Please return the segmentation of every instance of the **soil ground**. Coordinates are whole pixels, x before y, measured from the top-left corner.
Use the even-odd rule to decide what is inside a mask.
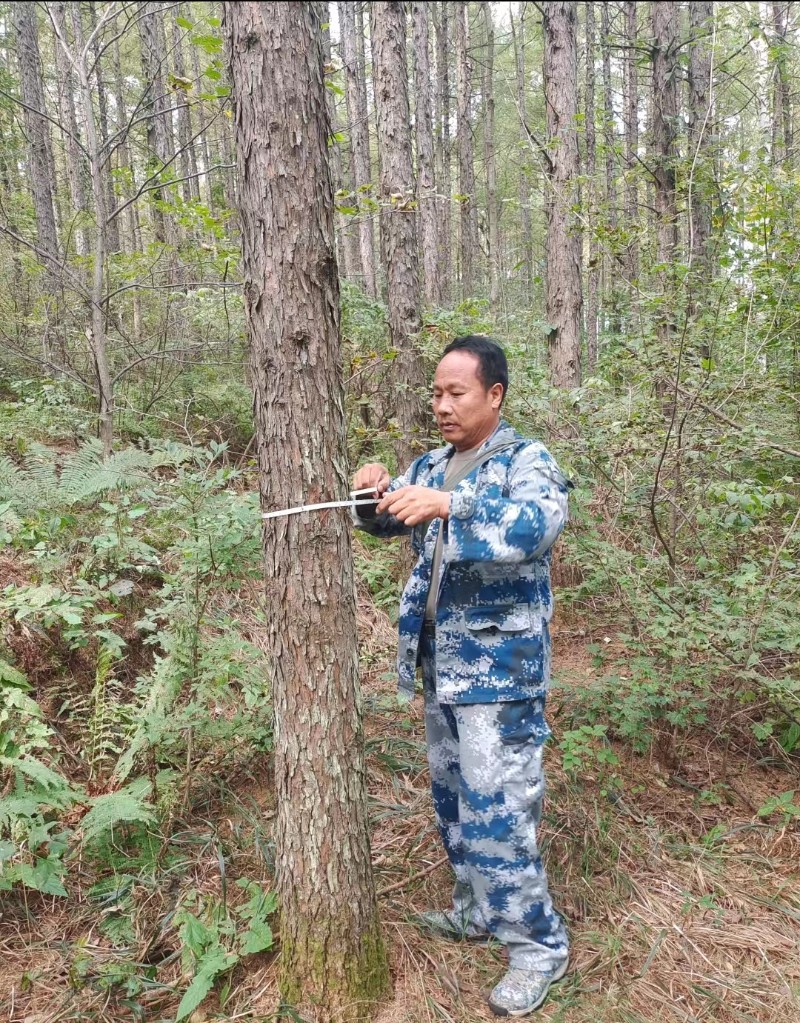
[[[681,741],[664,764],[655,750],[641,757],[616,744],[617,766],[594,763],[578,777],[564,773],[557,741],[570,725],[573,703],[596,669],[588,646],[607,637],[581,622],[561,621],[554,628],[556,685],[548,706],[553,735],[547,760],[549,794],[543,829],[543,847],[554,903],[567,919],[572,941],[571,968],[536,1017],[566,1023],[685,1023],[689,1021],[780,1023],[800,1019],[800,833],[756,812],[768,797],[794,786],[785,766],[738,756],[722,801],[714,796],[722,753],[708,734]],[[220,894],[239,876],[268,878],[271,854],[269,763],[220,784],[199,785],[178,839],[185,855],[153,890],[138,892],[134,943],[117,948],[100,929],[97,905],[89,903],[80,883],[71,899],[0,897],[0,1022],[7,1023],[71,1023],[75,1021],[171,1021],[183,986],[171,911],[186,890]],[[399,709],[393,698],[394,629],[386,617],[362,597],[360,615],[375,870],[395,994],[377,1015],[377,1023],[469,1023],[492,1019],[483,997],[506,969],[503,948],[453,944],[421,934],[412,919],[421,909],[447,905],[452,881],[434,825],[428,790],[421,706]],[[213,1019],[263,1021],[277,1018],[276,956],[262,953],[233,970],[227,991],[216,991],[191,1017],[192,1023]],[[125,978],[149,977],[144,987],[132,979],[127,997]]]

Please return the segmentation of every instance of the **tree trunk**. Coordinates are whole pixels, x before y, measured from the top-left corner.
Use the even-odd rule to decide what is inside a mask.
[[[340,21],[342,57],[344,67],[346,107],[349,130],[354,184],[359,208],[358,233],[363,286],[369,296],[376,298],[375,259],[373,221],[370,193],[372,185],[372,173],[369,143],[369,132],[368,113],[363,56],[363,22],[359,19],[361,27],[361,47],[357,46],[357,33],[355,3],[341,1],[338,5]]]
[[[449,51],[449,2],[442,2],[438,7],[434,4],[434,12],[439,14],[434,27],[436,31],[437,97],[437,159],[436,178],[439,194],[439,214],[438,233],[441,299],[444,304],[449,300],[451,293],[452,269],[452,219],[451,215],[452,187],[450,120]]]
[[[522,1],[519,6],[519,23],[516,29],[514,23],[513,12],[509,11],[510,22],[515,58],[516,86],[516,99],[520,124],[520,163],[518,185],[518,198],[520,210],[521,235],[522,271],[525,290],[525,303],[529,306],[532,300],[533,278],[533,242],[531,208],[531,184],[528,153],[530,144],[527,129],[527,89],[525,65],[525,24],[526,2]]]
[[[696,0],[689,4],[692,43],[689,58],[690,109],[689,114],[689,159],[691,178],[689,217],[689,259],[695,272],[694,276],[700,287],[710,280],[713,270],[710,251],[711,231],[711,213],[710,190],[713,185],[713,146],[714,132],[711,103],[712,84],[711,79],[711,55],[708,39],[712,27],[713,11],[713,0]],[[695,300],[692,314],[697,313]]]
[[[581,264],[581,242],[574,212],[577,202],[577,178],[579,167],[576,125],[577,101],[577,15],[575,2],[543,2],[544,52],[543,71],[547,129],[547,174],[548,178],[546,256],[546,316],[549,326],[548,343],[551,384],[555,387],[567,389],[577,387],[581,380],[580,322],[582,307]]]
[[[657,329],[662,351],[665,357],[675,328],[674,309],[675,300],[673,268],[678,246],[678,216],[676,184],[678,93],[676,66],[678,58],[678,19],[677,4],[672,0],[662,0],[652,5],[653,53],[653,122],[652,126],[653,152],[652,160],[655,186],[656,250],[662,307],[658,320]]]
[[[429,52],[429,31],[428,14],[429,4],[415,1],[412,5],[415,96],[415,125],[417,149],[418,195],[420,214],[423,273],[425,302],[429,306],[438,306],[441,300],[438,245],[436,185],[434,175],[434,153],[431,99],[432,80]]]
[[[464,299],[473,295],[475,286],[474,267],[478,252],[477,209],[476,205],[474,163],[471,120],[472,68],[469,54],[468,13],[468,3],[458,2],[453,5],[456,22],[457,85],[457,141],[459,168],[461,292]]]
[[[608,0],[604,0],[601,6],[601,41],[603,76],[604,123],[603,132],[606,162],[606,194],[609,222],[613,231],[617,225],[617,200],[615,164],[616,137],[613,104],[613,85],[611,77],[610,46],[610,5]]]
[[[585,5],[586,21],[585,27],[586,43],[585,124],[587,199],[586,205],[590,237],[587,276],[587,304],[586,319],[588,368],[591,372],[596,365],[598,344],[598,270],[602,257],[597,240],[596,167],[595,88],[595,56],[596,42],[594,4],[588,1]]]
[[[605,254],[601,258],[603,269],[603,301],[609,312],[603,315],[603,321],[608,323],[612,334],[618,334],[620,329],[619,304],[619,290],[617,284],[617,248],[618,204],[616,180],[616,137],[613,101],[613,84],[611,74],[611,50],[610,3],[606,0],[600,5],[601,15],[601,36],[603,99],[603,141],[605,152],[605,193],[607,222],[610,229],[610,243],[605,246]]]
[[[50,136],[49,121],[42,115],[46,110],[42,83],[43,79],[38,41],[37,7],[34,3],[20,2],[12,5],[12,13],[17,44],[21,97],[24,105],[22,113],[29,146],[29,167],[31,187],[36,223],[37,248],[39,257],[51,275],[57,275],[58,268],[54,260],[58,260],[58,241],[53,190],[56,184],[55,167]]]
[[[484,129],[484,155],[487,187],[486,198],[488,227],[490,287],[490,301],[493,312],[496,316],[499,311],[502,264],[500,246],[499,219],[499,210],[497,202],[497,175],[495,155],[495,105],[493,85],[494,63],[494,29],[490,2],[485,2],[482,6],[485,21],[486,41],[486,49],[484,65],[483,98],[485,112]]]
[[[356,226],[348,216],[337,211],[335,215],[338,263],[345,279],[352,283],[361,278],[360,252]],[[354,184],[346,180],[338,129],[336,103],[333,91],[326,87],[326,93],[328,120],[330,126],[329,149],[329,163],[335,195],[351,191],[349,187],[355,188]],[[332,71],[332,46],[329,22],[325,22],[323,29],[323,53],[326,75]]]
[[[638,147],[638,70],[636,61],[637,27],[636,4],[633,0],[628,0],[624,3],[625,19],[625,39],[627,54],[624,65],[624,104],[626,177],[625,182],[625,212],[626,230],[629,237],[627,257],[627,268],[631,282],[636,282],[639,272],[639,249],[637,237],[639,220],[637,187],[638,175],[637,163]]]
[[[176,17],[182,16],[184,5],[179,4],[175,12],[170,14],[171,34],[171,49],[175,73],[174,95],[178,106],[178,137],[180,149],[181,176],[185,178],[182,184],[182,193],[184,201],[188,203],[199,201],[199,182],[197,174],[198,169],[194,145],[192,140],[193,134],[191,111],[188,100],[187,91],[191,84],[187,78],[183,49],[183,36],[181,27],[177,23]]]
[[[70,233],[74,239],[75,251],[80,257],[87,254],[86,226],[84,222],[86,215],[86,193],[84,177],[84,166],[74,100],[73,69],[57,37],[54,41],[55,60],[58,86],[58,110],[66,152],[66,166],[70,197],[72,227]],[[54,24],[65,40],[67,39],[66,6],[64,2],[50,4],[50,13]],[[65,248],[68,243],[65,237]]]
[[[148,1],[143,4],[144,14],[138,20],[144,76],[149,92],[145,105],[149,110],[147,125],[148,146],[151,158],[148,169],[149,173],[157,173],[170,159],[174,151],[171,123],[171,115],[166,114],[169,106],[164,83],[165,69],[165,39],[161,4]],[[171,217],[163,212],[159,205],[169,200],[169,189],[159,188],[151,191],[154,232],[157,241],[174,245],[177,239]]]
[[[397,418],[401,435],[395,447],[399,466],[405,466],[423,445],[427,426],[422,396],[426,387],[421,357],[414,341],[421,325],[416,218],[414,211],[415,192],[410,127],[405,29],[405,12],[403,2],[391,1],[370,6],[373,73],[381,170],[380,195],[386,252],[387,295],[391,343],[398,355],[392,366],[395,374]]]
[[[97,105],[99,138],[103,152],[109,137],[107,92],[102,63],[101,40],[99,36],[95,36],[91,45],[94,67],[93,82]],[[106,196],[105,205],[107,217],[116,209],[116,199],[111,160],[103,160],[102,174]],[[106,228],[106,252],[115,253],[120,251],[119,219],[115,217],[108,221]],[[89,28],[93,32],[97,24],[97,12],[95,4],[88,4]],[[73,6],[73,18],[80,18],[80,4],[76,2]]]
[[[247,323],[250,340],[262,507],[266,510],[348,492],[344,396],[339,339],[339,295],[335,250],[322,44],[323,4],[238,1],[224,4],[224,30],[228,41],[233,89]],[[370,857],[356,643],[355,605],[350,528],[346,513],[335,511],[316,516],[295,516],[264,524],[263,544],[271,623],[277,807],[277,876],[281,905],[281,999],[320,1023],[363,1019],[388,987],[388,971],[380,933]]]
[[[774,60],[772,138],[772,163],[777,166],[785,165],[788,171],[791,165],[792,156],[791,102],[790,87],[787,65],[788,61],[787,45],[788,2],[772,2],[772,9],[774,40],[773,44]]]
[[[95,224],[93,235],[93,264],[90,291],[90,316],[91,326],[87,334],[94,365],[98,392],[99,434],[105,459],[111,455],[113,447],[114,385],[107,351],[105,296],[105,264],[107,249],[107,224],[106,187],[102,167],[103,160],[102,145],[96,126],[93,98],[93,85],[90,79],[90,55],[86,52],[82,22],[79,16],[73,19],[74,41],[72,64],[78,76],[83,112]],[[67,43],[65,38],[62,44],[66,49]]]
[[[211,176],[209,170],[211,165],[210,150],[208,138],[208,131],[206,126],[199,136],[199,145],[202,158],[203,170],[202,179],[204,183],[206,200],[209,211],[213,211],[215,207]],[[200,69],[199,54],[199,47],[193,45],[190,49],[192,56],[192,64],[194,87],[200,90],[203,77]],[[201,123],[207,125],[204,108],[202,103],[199,108]]]
[[[131,158],[127,126],[129,120],[124,100],[124,86],[121,63],[119,40],[115,40],[113,48],[114,60],[114,95],[116,115],[116,132],[123,132],[117,150],[119,167],[123,174],[122,194],[125,200],[130,200],[135,192],[135,184],[134,171]],[[122,240],[125,252],[134,253],[141,250],[141,233],[138,215],[138,204],[134,202],[127,206],[121,215],[124,219],[123,223]],[[134,290],[134,301],[138,301],[138,290]]]

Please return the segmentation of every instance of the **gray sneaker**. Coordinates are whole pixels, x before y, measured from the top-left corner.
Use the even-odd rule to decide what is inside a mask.
[[[495,987],[488,998],[488,1005],[496,1016],[524,1016],[536,1010],[544,1003],[551,985],[562,978],[566,972],[568,963],[564,962],[559,968],[549,972],[511,968]]]
[[[488,942],[491,936],[489,932],[473,923],[469,919],[463,920],[462,915],[455,910],[451,909],[443,911],[434,910],[422,912],[415,917],[415,921],[424,929],[438,936],[444,937],[454,941],[467,941],[477,943]]]

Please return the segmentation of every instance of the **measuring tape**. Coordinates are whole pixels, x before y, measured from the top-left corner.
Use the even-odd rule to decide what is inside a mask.
[[[263,519],[268,519],[297,514],[306,512],[345,507],[354,508],[360,506],[375,505],[380,498],[376,498],[374,486],[350,492],[350,499],[296,506],[291,508],[273,511],[261,514]],[[362,495],[372,495],[366,498]]]

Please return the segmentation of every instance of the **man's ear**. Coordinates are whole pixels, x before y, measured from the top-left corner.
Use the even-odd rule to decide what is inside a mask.
[[[504,393],[504,389],[501,383],[497,382],[491,387],[489,391],[491,399],[492,408],[499,409],[502,403]]]

